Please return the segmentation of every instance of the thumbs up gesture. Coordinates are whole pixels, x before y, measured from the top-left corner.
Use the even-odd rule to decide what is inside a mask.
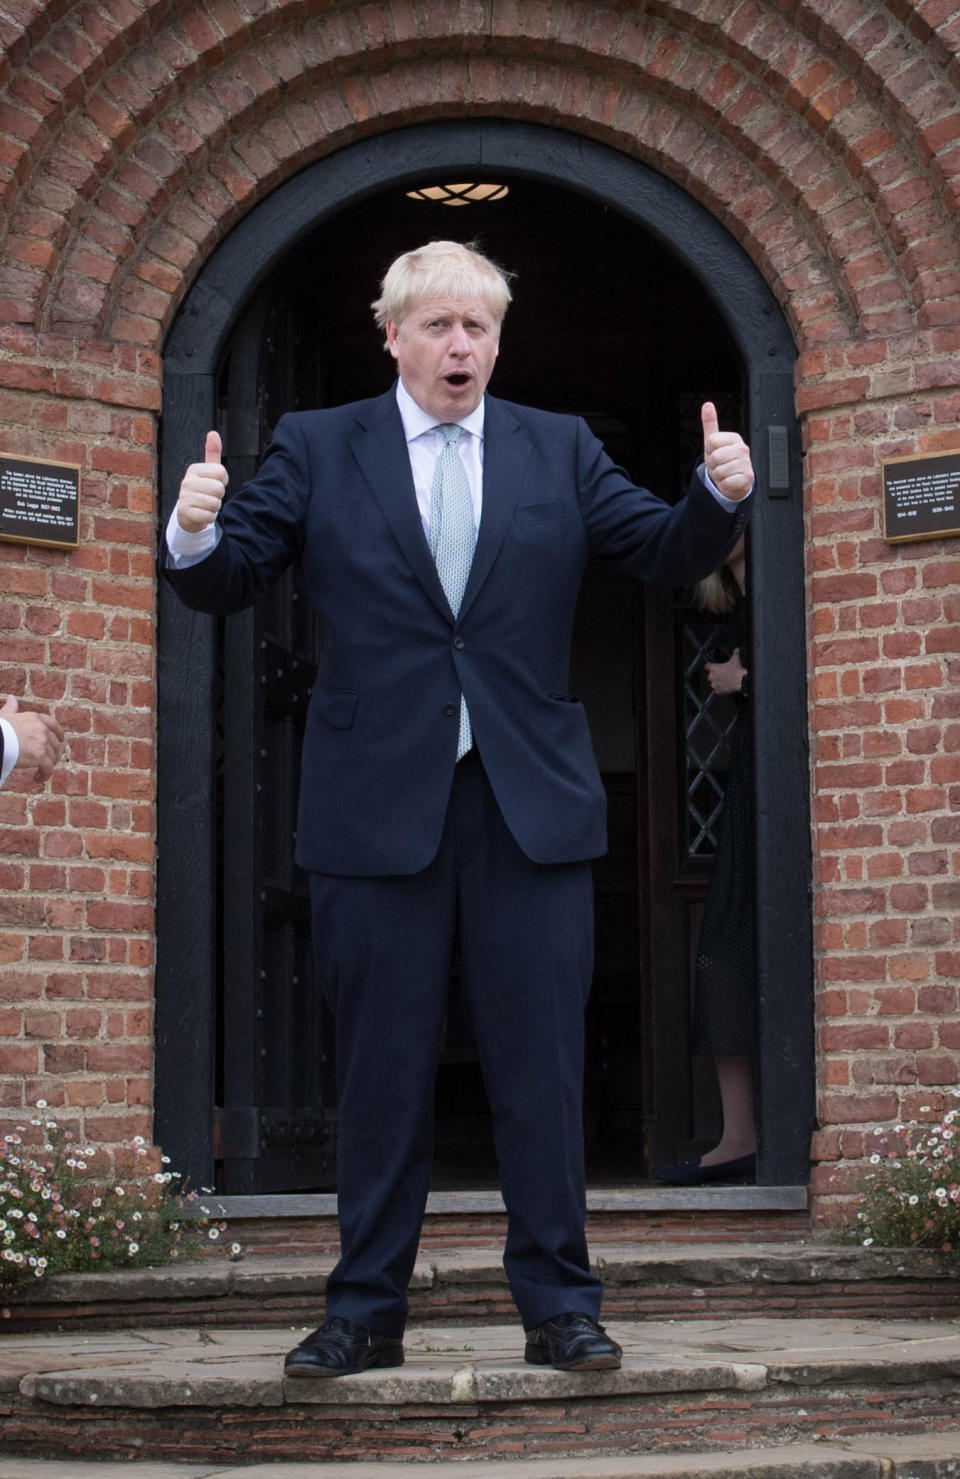
[[[221,438],[214,430],[206,434],[204,462],[192,464],[188,467],[180,486],[177,508],[177,520],[181,529],[196,534],[214,522],[219,512],[228,480],[228,473],[221,463],[222,449]]]
[[[706,401],[701,408],[705,467],[713,483],[720,493],[732,500],[741,500],[754,485],[754,474],[748,446],[737,432],[720,432],[715,405]]]

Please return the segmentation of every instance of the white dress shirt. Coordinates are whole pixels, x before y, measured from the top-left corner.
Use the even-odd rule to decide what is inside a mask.
[[[415,402],[398,376],[396,394],[406,442],[421,520],[429,543],[431,493],[436,460],[444,441],[439,422]],[[456,448],[467,473],[474,513],[475,528],[479,529],[482,506],[484,411],[485,402],[482,398],[479,406],[459,423],[467,435],[461,435]],[[206,558],[216,547],[222,533],[217,521],[196,533],[183,530],[177,520],[175,507],[168,522],[166,533],[169,562],[173,569],[186,568]],[[739,504],[720,493],[701,464],[698,470],[705,486],[727,512],[734,512]]]
[[[436,461],[444,445],[444,434],[438,429],[441,424],[415,402],[398,376],[397,397],[422,524],[429,544],[431,497]],[[484,402],[482,398],[479,406],[469,415],[459,421],[462,431],[456,449],[467,474],[473,509],[475,531],[479,528],[482,505]]]

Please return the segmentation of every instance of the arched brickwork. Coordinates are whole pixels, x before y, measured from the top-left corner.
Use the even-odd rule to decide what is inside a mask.
[[[56,21],[31,49],[28,34],[11,45],[5,109],[6,318],[55,330],[107,332],[110,338],[156,347],[184,286],[213,242],[251,203],[298,167],[369,132],[436,117],[496,113],[575,128],[638,156],[685,186],[736,232],[780,295],[802,345],[955,320],[955,231],[950,212],[956,118],[948,67],[931,60],[930,36],[912,36],[881,10],[793,7],[788,12],[744,5],[720,25],[711,20],[711,5],[655,6],[638,16],[629,7],[486,5],[462,6],[342,5],[307,14],[303,6],[155,7],[131,15],[127,27],[92,10]]]
[[[57,708],[71,732],[71,765],[44,790],[16,777],[0,797],[3,989],[0,1103],[14,1109],[39,1093],[74,1112],[88,1134],[110,1144],[149,1130],[152,955],[155,451],[163,336],[208,253],[250,206],[304,165],[374,133],[442,118],[496,116],[563,127],[639,158],[690,191],[741,241],[781,303],[798,342],[797,405],[804,427],[821,1125],[816,1186],[825,1216],[853,1185],[867,1127],[918,1111],[960,1081],[956,925],[960,784],[958,560],[945,542],[891,548],[880,538],[879,458],[956,446],[960,398],[958,11],[946,0],[904,6],[855,0],[652,0],[642,7],[577,0],[385,0],[331,5],[238,0],[84,3],[0,0],[0,447],[84,463],[85,507],[80,550],[70,555],[0,544],[0,679],[7,689]]]

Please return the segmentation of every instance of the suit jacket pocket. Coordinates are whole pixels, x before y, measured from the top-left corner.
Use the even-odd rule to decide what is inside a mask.
[[[511,527],[514,534],[523,540],[545,540],[555,537],[563,531],[567,514],[567,507],[564,502],[557,500],[534,503],[519,504],[515,511]]]
[[[327,722],[331,727],[342,729],[350,728],[354,721],[358,695],[353,691],[336,689],[317,683],[314,687],[311,704]]]

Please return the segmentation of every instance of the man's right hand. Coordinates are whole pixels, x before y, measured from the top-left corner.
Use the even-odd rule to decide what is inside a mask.
[[[216,521],[229,477],[221,462],[222,449],[221,438],[214,430],[206,434],[204,462],[189,465],[180,486],[177,507],[177,521],[182,529],[191,533],[198,533]]]
[[[65,735],[59,723],[49,715],[32,711],[20,712],[18,700],[10,695],[0,707],[0,717],[9,722],[16,734],[20,752],[16,763],[16,768],[36,768],[38,778],[47,778],[52,772],[60,756]]]

